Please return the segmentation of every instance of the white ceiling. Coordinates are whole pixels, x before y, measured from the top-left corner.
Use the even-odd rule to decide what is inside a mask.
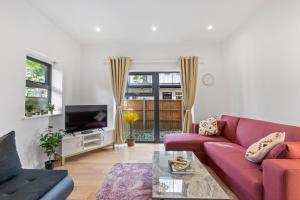
[[[83,44],[92,44],[104,42],[149,43],[177,43],[200,42],[214,42],[222,40],[244,23],[260,9],[270,0],[27,0],[36,8],[49,18],[72,37]],[[206,29],[209,23],[215,27],[211,32]],[[157,32],[152,32],[150,28],[154,25],[158,27]],[[99,33],[94,30],[97,25],[103,29]]]

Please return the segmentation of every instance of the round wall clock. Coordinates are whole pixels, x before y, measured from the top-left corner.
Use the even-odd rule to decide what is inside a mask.
[[[210,73],[207,73],[202,76],[202,81],[204,85],[208,86],[212,86],[214,84],[215,80],[215,79],[214,75]]]

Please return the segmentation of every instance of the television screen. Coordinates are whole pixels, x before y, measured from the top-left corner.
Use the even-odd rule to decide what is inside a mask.
[[[71,105],[73,106],[66,106],[65,109],[65,128],[68,133],[75,132],[83,131],[102,128],[107,127],[107,105],[85,105],[77,106]]]

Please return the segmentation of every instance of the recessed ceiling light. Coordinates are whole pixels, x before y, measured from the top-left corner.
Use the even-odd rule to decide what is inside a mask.
[[[152,26],[152,30],[153,32],[157,31],[157,27],[156,26]]]
[[[99,27],[97,27],[95,28],[96,32],[100,32],[101,30],[101,28]]]
[[[208,25],[207,30],[209,30],[209,31],[213,29],[214,28],[213,25]]]

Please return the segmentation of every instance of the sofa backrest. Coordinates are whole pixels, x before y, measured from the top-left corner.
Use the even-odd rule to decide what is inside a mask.
[[[257,141],[266,136],[274,132],[285,132],[286,134],[285,141],[295,141],[299,140],[300,142],[300,127],[275,123],[264,121],[245,118],[239,118],[239,121],[236,130],[236,134],[235,143],[239,144],[244,147],[247,148],[252,144]]]
[[[224,127],[223,128],[222,135],[226,138],[232,142],[235,142],[236,140],[236,131],[238,124],[240,118],[238,117],[230,116],[226,115],[222,115],[221,120],[226,122]]]

